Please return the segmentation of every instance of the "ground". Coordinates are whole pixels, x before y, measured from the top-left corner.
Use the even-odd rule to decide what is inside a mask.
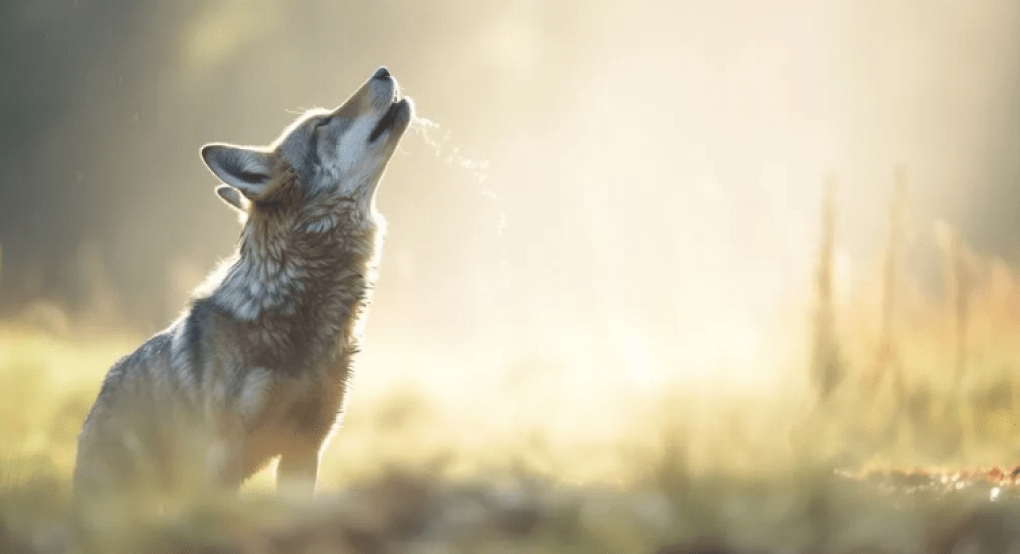
[[[523,552],[534,553],[598,552],[671,553],[907,553],[1016,552],[1020,547],[1020,497],[1015,488],[1020,467],[1007,471],[995,469],[964,475],[932,472],[880,472],[852,474],[814,469],[754,480],[720,476],[660,483],[658,487],[622,488],[609,486],[570,487],[522,476],[454,482],[432,475],[393,470],[381,477],[320,496],[314,503],[298,503],[265,494],[248,494],[238,501],[209,501],[200,505],[169,509],[160,516],[125,518],[113,523],[88,551],[105,552],[359,553]],[[8,489],[2,498],[0,552],[79,552],[59,497],[60,484],[39,479]]]

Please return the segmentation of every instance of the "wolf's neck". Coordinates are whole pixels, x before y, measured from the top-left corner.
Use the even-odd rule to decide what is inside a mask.
[[[317,335],[300,337],[300,343],[310,340],[330,342],[337,338],[349,339],[358,332],[358,321],[367,305],[375,279],[376,267],[382,240],[382,221],[371,216],[358,218],[356,213],[331,212],[322,219],[301,217],[281,218],[261,218],[247,223],[241,238],[238,255],[211,297],[216,304],[239,320],[266,327],[268,340],[294,344],[296,337],[288,336],[297,333]]]

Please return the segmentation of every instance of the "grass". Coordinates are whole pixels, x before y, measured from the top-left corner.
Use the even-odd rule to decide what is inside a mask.
[[[390,470],[381,475],[320,496],[315,503],[292,502],[286,498],[248,492],[240,500],[212,499],[155,513],[116,518],[86,545],[88,552],[312,552],[361,553],[393,552],[668,553],[803,553],[1010,552],[1020,546],[1020,501],[1005,484],[979,481],[957,490],[921,474],[886,474],[859,479],[839,477],[828,471],[806,467],[755,477],[719,473],[690,477],[670,463],[647,482],[625,486],[602,485],[572,486],[528,475],[490,475],[456,481],[428,471]],[[0,494],[0,552],[64,552],[79,545],[61,499],[52,495],[53,482],[36,479]]]
[[[455,362],[406,345],[368,345],[363,362],[389,379],[357,377],[343,427],[324,456],[320,482],[323,493],[314,504],[295,502],[272,495],[272,468],[256,476],[237,499],[209,498],[156,513],[121,514],[90,544],[80,545],[66,504],[76,433],[108,367],[144,339],[131,331],[87,324],[44,304],[28,318],[0,324],[0,552],[212,552],[506,552],[765,553],[1020,552],[1015,475],[979,472],[972,468],[1013,464],[1020,459],[1020,298],[1020,280],[1002,261],[973,252],[946,225],[910,240],[900,211],[906,183],[902,173],[889,219],[890,239],[882,263],[842,284],[834,263],[840,239],[834,234],[838,204],[831,184],[823,209],[812,331],[803,336],[805,367],[790,367],[790,389],[769,397],[726,388],[668,387],[634,390],[593,378],[583,362],[549,355],[450,369]],[[944,295],[923,294],[901,260],[925,236],[939,244],[945,258]],[[970,467],[970,479],[960,479],[951,468]]]
[[[849,377],[809,419],[757,398],[716,399],[675,391],[644,405],[632,404],[633,426],[615,436],[571,438],[533,424],[525,433],[502,433],[480,421],[457,432],[462,413],[423,392],[408,388],[380,393],[367,388],[326,454],[323,475],[325,490],[317,504],[295,503],[266,494],[271,475],[262,473],[238,501],[205,499],[197,505],[118,519],[86,547],[89,552],[623,552],[648,553],[721,552],[954,552],[957,545],[979,544],[1007,553],[1014,519],[1019,506],[1009,493],[990,501],[988,486],[970,486],[950,494],[923,489],[905,475],[906,484],[887,487],[871,481],[836,477],[832,470],[846,456],[857,457],[854,466],[893,466],[925,458],[909,439],[909,419],[895,414],[897,396],[867,398]],[[135,345],[135,337],[68,337],[7,325],[0,334],[0,373],[4,381],[0,412],[5,430],[0,478],[0,552],[63,552],[76,543],[73,521],[67,514],[67,488],[75,433],[108,364]],[[859,441],[891,420],[899,422],[895,441],[865,445]],[[947,389],[931,393],[934,406],[963,399]],[[981,426],[962,433],[969,444],[982,444]],[[868,400],[875,416],[860,419]]]

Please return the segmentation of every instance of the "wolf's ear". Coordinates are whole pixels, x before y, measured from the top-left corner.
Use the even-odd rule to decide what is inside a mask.
[[[218,186],[215,190],[219,197],[230,206],[243,213],[247,213],[250,201],[243,197],[240,191],[232,186],[223,184]]]
[[[238,191],[251,200],[257,200],[267,192],[270,184],[273,165],[272,155],[267,152],[257,149],[218,143],[206,144],[201,150],[201,155],[207,166],[218,178]],[[220,193],[223,198],[233,205],[234,204]]]

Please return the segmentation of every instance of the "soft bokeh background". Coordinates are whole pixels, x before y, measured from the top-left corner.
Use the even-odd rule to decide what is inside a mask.
[[[7,322],[0,333],[0,455],[39,455],[64,469],[71,462],[74,435],[108,365],[179,314],[190,290],[235,243],[238,223],[212,192],[216,183],[197,155],[206,141],[266,144],[304,107],[337,105],[381,64],[389,67],[425,118],[407,133],[377,199],[391,229],[345,428],[333,441],[329,484],[394,459],[464,469],[512,464],[580,479],[616,479],[682,443],[691,465],[732,462],[745,469],[787,458],[811,398],[808,366],[824,182],[835,176],[834,302],[847,373],[866,374],[878,340],[882,271],[895,167],[907,175],[900,285],[909,299],[897,315],[909,390],[865,418],[848,392],[849,420],[899,422],[899,407],[919,403],[930,424],[954,398],[953,351],[943,339],[954,313],[934,222],[962,237],[975,267],[997,278],[973,281],[973,375],[1011,391],[1019,367],[1016,269],[1020,250],[1020,3],[1005,1],[553,1],[216,1],[36,0],[0,4],[0,313]],[[986,426],[991,438],[983,459],[1020,455],[1009,415]],[[838,434],[825,449],[867,457],[875,450]],[[926,450],[908,450],[923,459],[961,452],[954,434]]]

